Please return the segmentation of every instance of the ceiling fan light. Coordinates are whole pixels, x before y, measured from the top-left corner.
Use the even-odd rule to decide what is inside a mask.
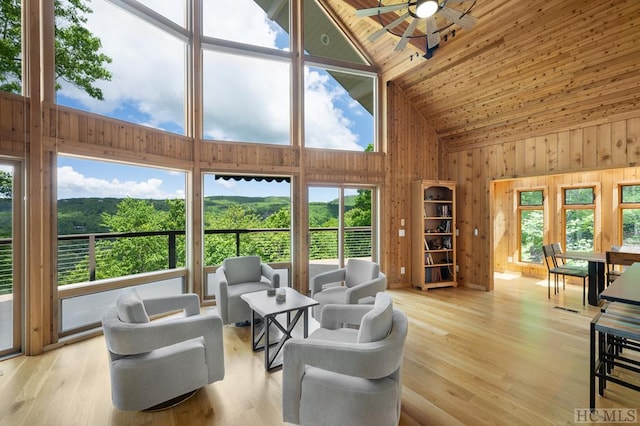
[[[423,1],[418,0],[416,8],[416,15],[420,18],[426,18],[432,16],[437,12],[438,8],[438,2],[434,0],[421,0]]]

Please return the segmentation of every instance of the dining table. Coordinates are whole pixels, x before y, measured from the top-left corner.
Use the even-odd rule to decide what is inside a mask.
[[[640,262],[636,262],[625,270],[613,283],[600,293],[600,299],[615,302],[620,302],[640,306]]]
[[[602,252],[567,251],[556,255],[559,258],[586,261],[588,262],[588,293],[587,297],[589,305],[599,306],[600,302],[600,295],[605,287],[606,253]]]

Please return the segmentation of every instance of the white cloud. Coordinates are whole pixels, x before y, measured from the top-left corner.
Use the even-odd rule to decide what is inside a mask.
[[[235,189],[237,186],[236,182],[235,182],[231,180],[219,179],[215,179],[214,181],[216,185],[217,185],[227,190]]]
[[[335,104],[339,98],[347,94],[341,87],[330,88],[328,75],[322,75],[316,71],[305,69],[305,119],[306,145],[312,147],[321,147],[333,149],[339,149],[358,150],[357,137],[350,129],[352,123]]]
[[[89,18],[88,27],[102,41],[104,52],[114,60],[108,67],[113,74],[112,81],[99,83],[105,95],[105,101],[96,101],[67,84],[63,84],[62,94],[81,101],[88,110],[111,116],[117,114],[131,121],[140,122],[153,127],[184,126],[185,80],[184,66],[186,47],[181,42],[130,14],[103,0],[93,0],[90,7],[95,11]],[[213,137],[288,144],[290,123],[289,65],[277,62],[229,55],[206,53],[205,57],[204,84],[205,135]],[[351,129],[353,124],[334,103],[347,92],[333,90],[328,80],[310,73],[311,80],[306,82],[307,109],[306,132],[308,146],[321,146],[330,148],[359,150],[357,137]],[[204,0],[204,27],[206,35],[275,48],[278,35],[265,15],[253,0]],[[175,0],[156,0],[144,2],[159,11],[175,8]],[[126,118],[138,116],[142,111],[145,115],[142,119]]]
[[[277,32],[271,27],[269,20],[264,12],[253,0],[203,0],[203,32],[207,36],[235,41],[264,47],[275,48]]]
[[[184,198],[184,190],[179,190],[174,193],[169,193],[162,189],[163,182],[161,179],[151,178],[144,181],[132,181],[134,180],[121,181],[116,178],[110,180],[88,177],[76,171],[70,166],[63,166],[58,168],[58,199],[69,198],[96,197],[101,198],[113,197],[117,198],[130,197],[134,198],[157,199]]]

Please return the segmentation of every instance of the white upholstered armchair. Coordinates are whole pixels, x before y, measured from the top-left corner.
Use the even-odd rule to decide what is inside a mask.
[[[198,389],[210,383],[223,379],[225,374],[222,326],[222,319],[215,313],[201,315],[199,299],[196,294],[187,294],[142,300],[135,289],[131,288],[124,291],[119,295],[116,304],[105,313],[102,322],[107,348],[109,352],[112,399],[114,406],[122,410],[144,410]],[[151,321],[148,316],[184,310],[184,316],[169,317]]]
[[[259,256],[241,256],[243,257],[228,258],[223,261],[222,266],[217,269],[213,278],[213,291],[215,295],[217,308],[224,324],[239,323],[249,321],[251,317],[251,310],[245,301],[240,298],[242,294],[279,287],[279,274],[266,263],[262,263]]]
[[[313,315],[317,320],[321,319],[322,308],[328,304],[357,304],[364,299],[373,298],[378,292],[385,291],[387,283],[387,279],[384,273],[380,272],[378,263],[360,259],[349,259],[345,268],[333,270],[318,274],[311,278],[310,285],[311,297],[320,303],[313,308]]]
[[[321,328],[317,330],[307,339],[291,339],[284,345],[283,374],[283,421],[305,425],[398,425],[401,403],[401,370],[404,346],[408,328],[407,315],[393,307],[391,299],[387,293],[378,293],[374,305],[327,305],[322,315]],[[341,327],[342,323],[361,324],[359,329]]]

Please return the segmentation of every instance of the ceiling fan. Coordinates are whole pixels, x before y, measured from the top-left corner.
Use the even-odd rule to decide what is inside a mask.
[[[380,23],[383,27],[368,37],[369,41],[375,41],[384,34],[388,32],[401,38],[394,50],[402,52],[411,38],[427,37],[427,50],[433,50],[438,46],[441,40],[440,33],[454,24],[464,29],[472,29],[478,19],[469,14],[476,1],[462,0],[423,0],[405,1],[389,0],[385,1],[379,0],[377,7],[356,10],[356,17],[368,17],[377,15]],[[395,19],[385,25],[381,15],[393,13]],[[398,27],[405,21],[409,22],[403,32],[396,32]],[[448,5],[461,4],[465,9],[459,10]]]

